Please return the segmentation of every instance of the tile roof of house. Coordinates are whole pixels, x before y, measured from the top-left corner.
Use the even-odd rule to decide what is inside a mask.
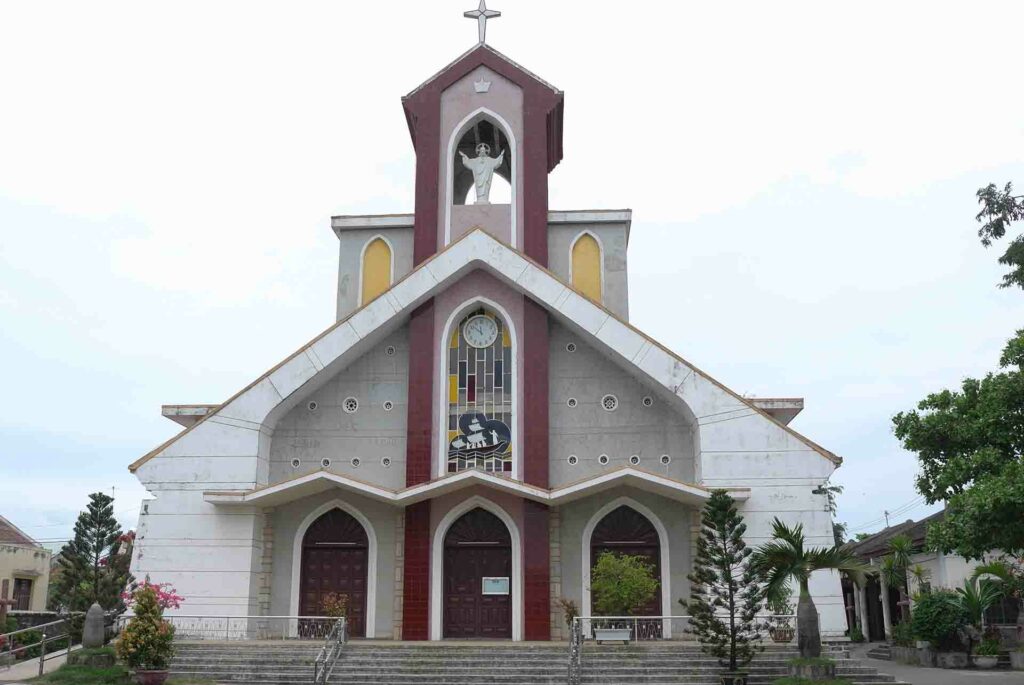
[[[38,546],[36,542],[4,517],[0,516],[0,543],[19,545]]]
[[[862,559],[868,559],[885,555],[888,551],[888,541],[899,534],[907,535],[916,547],[923,547],[929,524],[943,518],[946,510],[942,510],[919,521],[908,520],[904,522],[890,526],[860,541],[847,543],[846,548]]]

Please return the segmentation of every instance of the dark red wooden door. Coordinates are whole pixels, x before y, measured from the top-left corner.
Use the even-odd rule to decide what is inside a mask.
[[[637,613],[642,616],[661,616],[661,590],[660,545],[657,531],[646,517],[630,507],[623,505],[607,514],[594,529],[591,540],[591,569],[601,554],[607,552],[644,557],[653,567],[654,576],[659,582],[659,587],[653,598]]]
[[[325,616],[324,602],[332,596],[347,596],[348,602],[349,635],[355,637],[365,636],[366,596],[368,568],[368,538],[361,524],[349,514],[339,509],[334,509],[317,519],[305,534],[303,542],[300,591],[300,616]]]
[[[490,512],[477,508],[464,515],[452,525],[445,537],[444,570],[443,636],[447,638],[511,638],[512,585],[511,572],[512,563],[510,535],[504,523]],[[485,577],[509,578],[509,594],[483,594],[483,581]]]

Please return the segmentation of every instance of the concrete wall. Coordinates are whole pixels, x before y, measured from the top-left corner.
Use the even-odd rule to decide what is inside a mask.
[[[405,464],[409,351],[407,329],[403,326],[370,349],[316,390],[304,395],[296,405],[280,419],[274,430],[270,450],[270,483],[276,483],[323,469],[394,489],[405,486]],[[342,403],[350,396],[358,400],[358,410],[347,414]],[[390,466],[383,466],[383,458],[391,459]],[[322,466],[323,459],[330,459],[330,466]],[[359,458],[359,466],[353,466],[352,458]],[[310,402],[316,402],[316,409],[310,410]],[[296,458],[301,463],[296,467],[291,464]],[[389,348],[394,348],[394,354],[388,354]],[[384,408],[387,401],[391,409]]]
[[[677,408],[664,401],[652,388],[642,383],[563,326],[552,323],[550,330],[550,422],[551,426],[549,475],[551,487],[557,487],[629,465],[629,456],[636,455],[641,459],[637,467],[649,472],[692,483],[695,478],[693,433],[688,420]],[[618,398],[618,408],[609,412],[602,407],[601,400],[608,393]],[[609,455],[608,465],[601,465],[598,460],[601,454]],[[663,465],[659,459],[666,454],[672,458],[668,465]],[[578,458],[577,465],[570,465],[567,460],[571,454]],[[571,397],[577,400],[577,406],[573,408],[566,404]],[[642,403],[645,397],[651,397],[652,405],[648,408]],[[575,353],[566,350],[569,343],[576,344]]]
[[[40,547],[0,543],[0,586],[5,579],[9,584],[9,595],[6,599],[13,599],[15,579],[28,579],[32,581],[31,597],[28,611],[44,611],[46,607],[50,570],[51,554],[48,550]]]
[[[693,524],[694,508],[668,499],[632,488],[616,488],[558,508],[560,520],[561,585],[562,597],[576,601],[581,610],[585,610],[585,593],[589,592],[589,569],[583,569],[583,544],[590,545],[590,540],[584,540],[584,530],[587,526],[595,516],[602,508],[620,498],[627,498],[626,504],[636,503],[651,511],[667,533],[670,568],[662,570],[662,582],[667,582],[667,600],[660,606],[670,611],[665,615],[682,615],[688,613],[676,600],[689,598],[689,582],[686,577],[691,570],[692,559],[691,528]],[[646,516],[647,512],[637,509]]]
[[[275,508],[269,515],[273,529],[273,551],[270,614],[281,616],[298,615],[299,598],[296,592],[296,559],[296,550],[301,551],[300,525],[307,521],[312,524],[316,513],[340,500],[369,520],[372,530],[367,530],[368,538],[375,537],[376,545],[374,584],[375,606],[371,637],[388,639],[392,637],[395,595],[396,524],[403,510],[350,493],[326,492]],[[371,600],[368,596],[368,615]]]
[[[362,275],[361,266],[361,257],[365,246],[378,236],[382,237],[391,245],[394,269],[391,283],[397,282],[412,270],[413,254],[413,230],[410,226],[401,228],[380,228],[350,229],[338,232],[339,244],[339,264],[337,292],[337,320],[343,319],[359,308],[359,292]]]
[[[581,223],[549,225],[548,236],[548,268],[566,283],[571,284],[571,248],[575,240],[585,232],[591,233],[597,240],[601,247],[603,267],[602,272],[602,304],[622,319],[628,321],[627,234],[627,223]]]

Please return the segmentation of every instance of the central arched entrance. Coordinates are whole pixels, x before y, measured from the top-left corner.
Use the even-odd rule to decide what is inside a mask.
[[[321,515],[306,531],[302,544],[300,595],[300,616],[326,616],[324,605],[334,596],[346,595],[348,599],[349,636],[361,636],[365,634],[366,626],[368,564],[369,543],[366,530],[352,515],[336,507]]]
[[[659,582],[658,590],[646,605],[636,612],[639,616],[660,616],[662,599],[661,584],[662,575],[660,541],[658,533],[651,521],[638,511],[624,504],[614,509],[604,516],[594,528],[590,542],[590,573],[601,555],[608,552],[619,554],[642,557],[652,566],[654,576]],[[662,621],[651,621],[638,625],[636,629],[657,637],[661,637],[662,629]]]
[[[479,507],[464,514],[451,525],[444,538],[443,581],[443,638],[512,638],[512,548],[509,530],[497,516]]]

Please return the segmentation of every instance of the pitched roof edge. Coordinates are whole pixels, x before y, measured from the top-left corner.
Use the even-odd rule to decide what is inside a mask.
[[[422,262],[380,295],[333,324],[286,358],[229,398],[216,409],[203,417],[192,426],[186,429],[129,465],[129,471],[134,473],[140,466],[174,442],[220,412],[223,408],[268,377],[279,368],[311,347],[318,341],[362,311],[372,303],[418,273],[457,245],[473,236],[482,235],[511,251],[582,297],[587,297],[545,267],[507,243],[480,229],[476,228],[448,244],[445,248]],[[587,298],[587,301],[676,360],[692,369],[695,373],[794,437],[803,442],[814,451],[838,466],[842,465],[842,458],[794,430],[702,370],[638,329],[601,304]]]

